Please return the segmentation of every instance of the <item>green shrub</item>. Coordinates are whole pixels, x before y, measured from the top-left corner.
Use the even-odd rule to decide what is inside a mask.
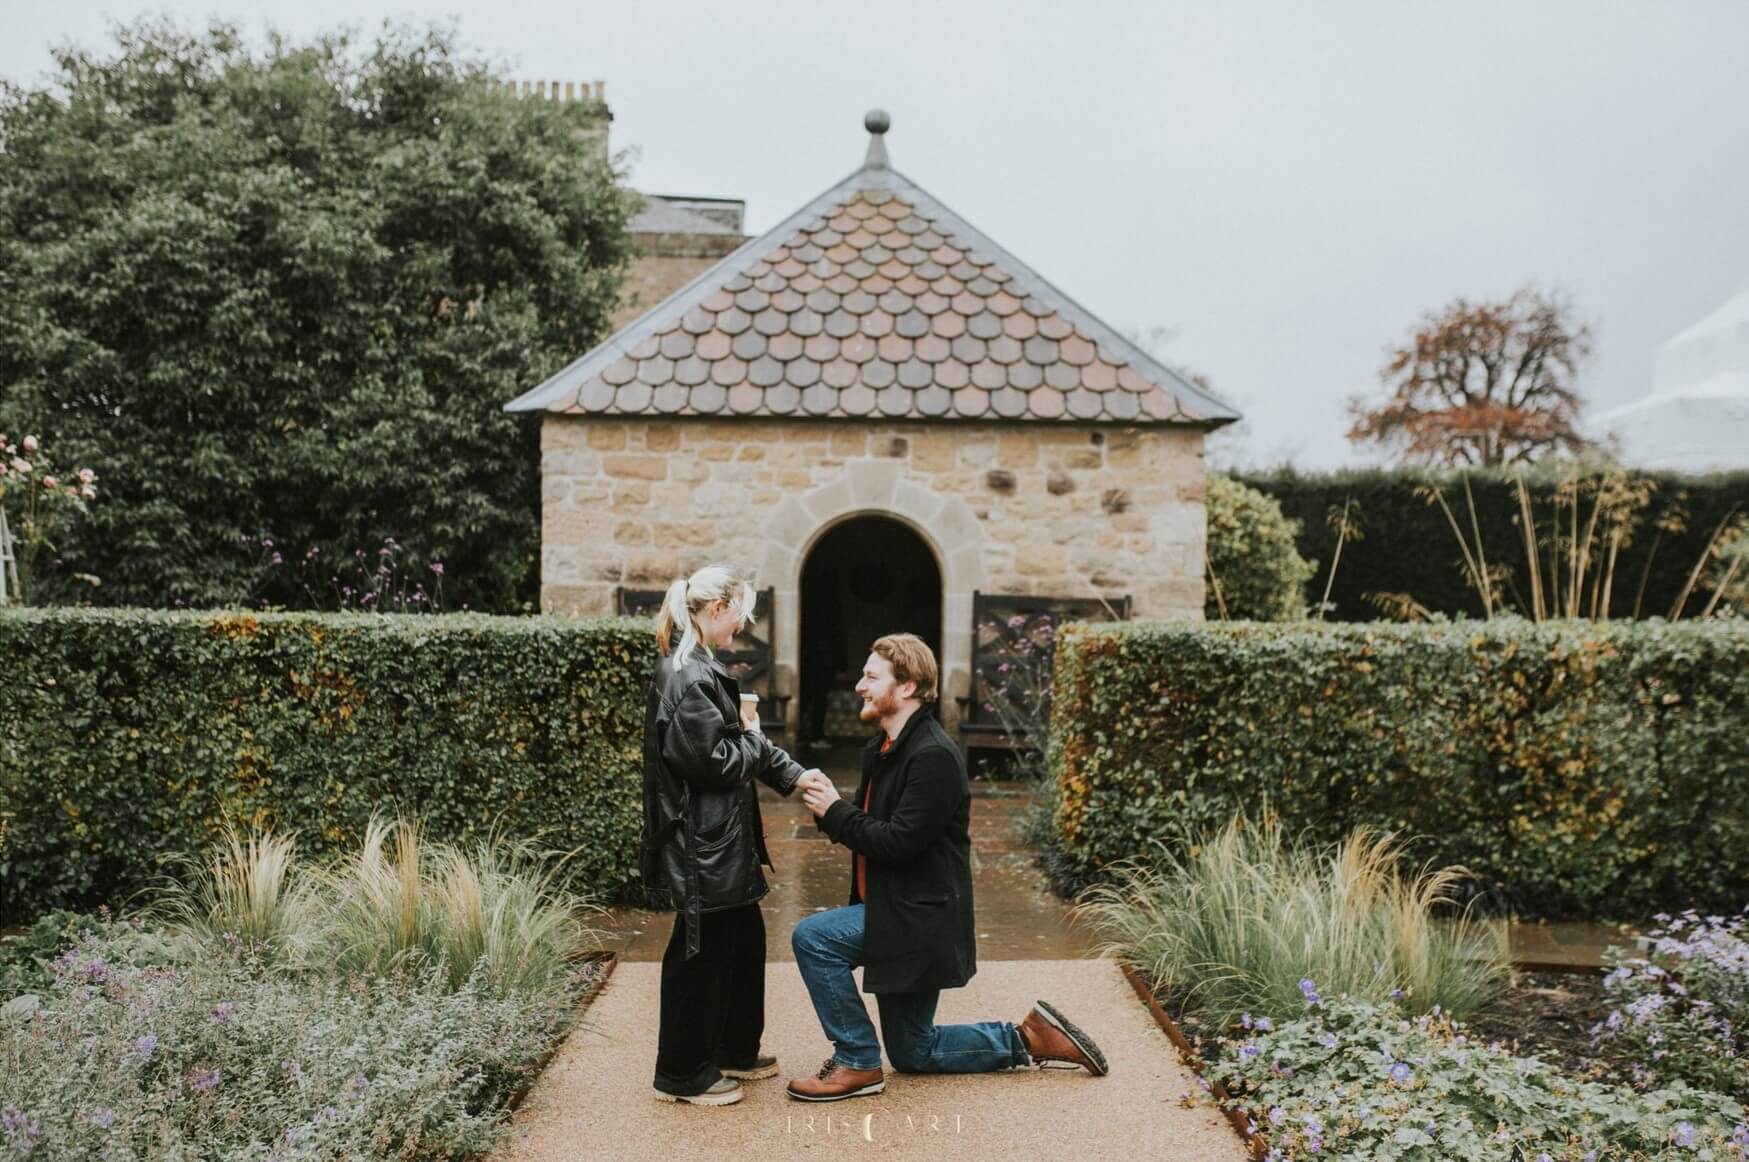
[[[1367,621],[1386,616],[1367,594],[1405,594],[1435,613],[1481,615],[1483,603],[1466,577],[1462,551],[1442,511],[1416,492],[1418,485],[1441,480],[1465,534],[1474,536],[1458,475],[1406,468],[1303,473],[1290,470],[1242,475],[1240,480],[1275,500],[1294,527],[1299,553],[1321,565],[1304,601],[1309,606],[1321,597],[1338,533],[1328,516],[1348,504],[1365,537],[1345,540],[1331,595],[1330,620]],[[1653,486],[1629,539],[1620,549],[1608,606],[1612,618],[1629,617],[1638,603],[1643,616],[1668,615],[1713,532],[1726,519],[1749,511],[1749,471],[1711,474],[1635,473],[1632,480]],[[1504,570],[1501,592],[1509,607],[1529,615],[1532,598],[1515,476],[1499,471],[1467,472],[1483,551],[1490,571]],[[1572,477],[1541,470],[1526,476],[1539,543],[1548,547],[1554,540],[1555,495]],[[1600,536],[1592,556],[1591,572],[1604,569],[1606,550]],[[1687,616],[1699,613],[1707,594],[1687,605]],[[1544,586],[1554,581],[1546,555],[1542,567]],[[1564,519],[1559,534],[1570,541],[1571,524]],[[1589,516],[1593,499],[1584,497],[1584,513]]]
[[[1705,908],[1735,908],[1749,889],[1749,848],[1743,844],[1749,773],[1749,626],[1739,622],[1574,624],[1499,620],[1485,623],[1381,626],[1123,624],[1070,626],[1059,636],[1052,734],[1060,865],[1069,880],[1097,879],[1110,864],[1147,855],[1156,837],[1218,828],[1238,809],[1270,802],[1289,830],[1334,842],[1361,825],[1405,838],[1412,859],[1471,869],[1495,904],[1546,915],[1641,916],[1674,899]]]
[[[375,811],[398,808],[420,816],[432,840],[464,844],[495,832],[577,854],[566,864],[566,888],[606,897],[636,880],[643,703],[655,648],[646,622],[629,620],[510,619],[471,615],[422,616],[197,614],[154,611],[16,610],[0,613],[0,820],[7,828],[0,863],[6,918],[120,900],[158,878],[166,859],[203,852],[227,824],[295,833],[310,855],[356,848]]]
[[[1142,970],[1160,992],[1223,1028],[1238,1020],[1242,1012],[1292,1012],[1312,990],[1305,982],[1315,980],[1317,989],[1381,1001],[1402,993],[1463,1017],[1498,994],[1510,976],[1504,923],[1472,920],[1450,906],[1450,889],[1460,875],[1451,869],[1415,874],[1402,870],[1399,847],[1389,838],[1358,831],[1336,846],[1291,842],[1273,817],[1256,823],[1240,817],[1217,833],[1197,837],[1181,855],[1167,850],[1158,866],[1126,868],[1115,883],[1094,886],[1077,909],[1104,941],[1104,950]]]
[[[1280,504],[1260,491],[1218,473],[1209,473],[1207,500],[1207,563],[1212,576],[1205,599],[1205,615],[1211,620],[1239,619],[1269,621],[1293,620],[1302,616],[1308,603],[1304,589],[1315,568],[1296,551],[1297,523],[1283,517]]]
[[[1743,1106],[1728,1097],[1678,1086],[1647,1092],[1568,1078],[1537,1061],[1473,1042],[1462,1028],[1438,1011],[1408,1020],[1394,1006],[1341,998],[1276,1014],[1270,1025],[1227,1043],[1208,1072],[1228,1087],[1280,1159],[1319,1157],[1435,1162],[1511,1159],[1577,1162],[1681,1156],[1738,1158],[1746,1137]]]

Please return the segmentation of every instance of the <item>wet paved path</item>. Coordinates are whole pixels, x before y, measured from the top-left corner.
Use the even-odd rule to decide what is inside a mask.
[[[1096,1079],[1079,1070],[1031,1069],[979,1076],[892,1075],[879,1096],[822,1106],[791,1102],[782,1091],[787,1077],[812,1071],[830,1053],[792,959],[788,934],[801,917],[847,902],[849,852],[820,836],[804,806],[760,789],[767,840],[777,872],[763,905],[768,941],[766,1050],[779,1056],[780,1077],[746,1084],[747,1098],[731,1108],[703,1109],[658,1102],[651,1095],[660,960],[672,926],[672,915],[625,910],[609,914],[607,944],[622,961],[589,1011],[585,1026],[570,1037],[515,1117],[510,1138],[497,1157],[515,1162],[581,1158],[776,1158],[873,1154],[975,1159],[1044,1154],[1079,1159],[1241,1160],[1246,1153],[1226,1122],[1210,1108],[1182,1109],[1178,1099],[1196,1084],[1114,964],[1093,958],[1091,937],[1070,924],[1066,905],[1050,895],[1015,830],[1028,795],[1010,785],[975,783],[972,820],[979,971],[968,987],[942,993],[940,1021],[1019,1020],[1037,998],[1051,1000],[1098,1040],[1112,1064],[1112,1074]],[[843,751],[826,768],[847,796],[856,782]]]

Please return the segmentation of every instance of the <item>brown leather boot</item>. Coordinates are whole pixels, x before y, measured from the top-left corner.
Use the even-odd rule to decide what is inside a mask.
[[[1085,1068],[1095,1076],[1105,1076],[1109,1071],[1106,1059],[1092,1038],[1066,1019],[1052,1006],[1041,1000],[1027,1015],[1018,1028],[1028,1054],[1035,1064],[1047,1061],[1060,1061]]]
[[[884,1073],[881,1069],[865,1070],[852,1069],[828,1058],[815,1077],[793,1079],[786,1088],[788,1095],[794,1099],[815,1102],[826,1102],[881,1093],[884,1089]]]

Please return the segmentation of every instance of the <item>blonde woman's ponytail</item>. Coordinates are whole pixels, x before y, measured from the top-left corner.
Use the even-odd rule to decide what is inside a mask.
[[[665,655],[673,651],[676,644],[684,646],[686,637],[693,635],[692,622],[687,600],[688,583],[685,577],[674,581],[669,588],[656,618],[656,636],[659,649]],[[680,643],[674,642],[674,632],[677,626],[683,628]],[[677,661],[685,662],[683,657]]]

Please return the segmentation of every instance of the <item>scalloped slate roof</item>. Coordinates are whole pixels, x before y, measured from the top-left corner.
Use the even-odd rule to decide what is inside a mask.
[[[874,133],[865,165],[767,233],[745,244],[613,337],[508,405],[506,409],[621,416],[1050,421],[1216,426],[1239,418],[1231,408],[1143,352],[887,164],[882,123],[870,121]]]

